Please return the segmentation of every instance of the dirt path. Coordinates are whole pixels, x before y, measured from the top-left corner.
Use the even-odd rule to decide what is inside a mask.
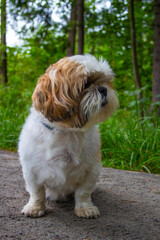
[[[101,214],[100,218],[96,219],[82,219],[74,216],[73,212],[74,200],[62,203],[48,202],[47,213],[44,217],[38,219],[28,218],[20,214],[21,209],[28,199],[28,195],[25,190],[20,166],[17,154],[4,151],[0,151],[0,239],[18,240],[23,240],[27,239],[32,240],[80,240],[141,240],[160,240],[160,176],[142,173],[123,171],[104,168],[93,196],[93,200],[100,210]]]

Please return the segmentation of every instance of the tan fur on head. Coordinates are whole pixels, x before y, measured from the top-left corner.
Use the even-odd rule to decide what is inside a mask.
[[[46,71],[39,79],[35,90],[32,96],[33,104],[36,110],[40,112],[51,122],[58,122],[62,127],[80,128],[94,124],[95,124],[101,121],[105,121],[114,111],[118,105],[118,101],[116,96],[114,92],[114,88],[112,84],[113,76],[112,70],[109,67],[106,62],[94,62],[96,59],[92,59],[87,62],[82,63],[71,59],[67,57],[60,60],[56,63],[50,66]],[[106,106],[101,109],[102,100],[102,96],[98,90],[99,87],[105,87],[107,90],[110,97],[109,101]],[[91,65],[93,60],[93,66]]]
[[[79,100],[79,94],[81,91],[85,81],[86,77],[84,74],[83,69],[84,67],[78,63],[68,60],[68,58],[65,58],[50,66],[47,70],[45,74],[40,77],[38,81],[37,86],[32,96],[33,104],[36,110],[42,112],[46,118],[50,121],[59,121],[64,120],[69,118],[74,114],[72,113],[77,104]]]

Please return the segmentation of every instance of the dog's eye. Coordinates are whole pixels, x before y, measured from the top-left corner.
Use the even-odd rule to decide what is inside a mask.
[[[91,83],[90,82],[86,82],[84,86],[84,89],[87,89],[90,85]]]

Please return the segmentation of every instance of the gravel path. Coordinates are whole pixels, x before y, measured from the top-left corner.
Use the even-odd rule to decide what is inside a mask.
[[[36,219],[26,217],[20,214],[21,209],[28,200],[28,195],[25,190],[21,169],[18,159],[17,153],[12,153],[5,151],[0,151],[0,239],[18,240],[26,240],[24,239],[34,240],[107,240],[160,240],[160,176],[156,175],[118,170],[103,168],[97,187],[93,195],[93,200],[98,207],[101,213],[100,219],[84,219],[76,217],[73,212],[74,204],[73,199],[62,203],[52,202],[47,202],[47,214],[43,217]]]

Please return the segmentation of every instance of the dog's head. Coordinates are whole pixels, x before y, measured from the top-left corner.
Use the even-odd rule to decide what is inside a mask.
[[[63,58],[48,68],[45,74],[40,77],[34,92],[32,96],[33,104],[36,110],[41,112],[50,122],[57,122],[62,126],[72,128],[87,128],[94,124],[104,121],[112,114],[118,105],[118,100],[112,84],[113,77],[113,73],[107,62],[102,59],[98,62],[95,57],[89,55],[75,55],[77,56]]]

